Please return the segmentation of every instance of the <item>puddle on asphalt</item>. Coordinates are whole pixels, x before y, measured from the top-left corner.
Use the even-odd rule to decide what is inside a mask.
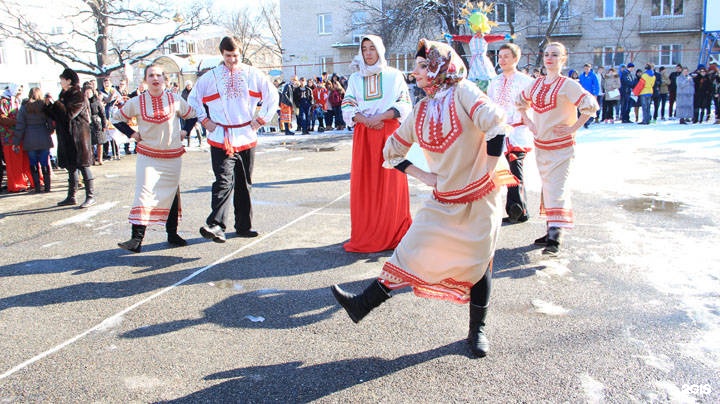
[[[665,200],[656,195],[644,195],[640,197],[628,199],[620,201],[619,205],[624,209],[631,212],[646,212],[672,214],[681,211],[685,206],[683,203],[669,200]]]

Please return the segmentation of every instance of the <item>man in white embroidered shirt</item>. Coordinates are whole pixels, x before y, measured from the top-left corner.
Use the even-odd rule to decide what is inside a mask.
[[[231,197],[233,200],[235,220],[234,227],[239,237],[255,237],[259,234],[252,228],[252,208],[250,194],[252,183],[251,177],[252,173],[255,147],[257,143],[257,130],[272,118],[278,107],[279,94],[268,76],[257,69],[240,62],[239,44],[234,38],[226,37],[221,40],[219,48],[225,62],[201,75],[188,98],[188,102],[198,113],[198,119],[207,130],[207,140],[211,148],[211,159],[215,180],[212,186],[211,212],[200,232],[203,237],[221,243],[225,241],[225,223],[229,212]],[[262,106],[256,115],[257,105],[262,101]]]

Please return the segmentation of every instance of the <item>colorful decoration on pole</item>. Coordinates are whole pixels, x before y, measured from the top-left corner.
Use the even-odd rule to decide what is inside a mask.
[[[495,71],[494,66],[487,56],[487,51],[488,43],[504,40],[509,40],[513,37],[507,34],[490,35],[491,27],[498,27],[497,23],[488,17],[493,11],[493,4],[486,4],[482,2],[473,3],[468,1],[460,11],[462,18],[458,20],[458,24],[466,24],[474,35],[455,35],[445,34],[445,38],[450,42],[454,40],[459,42],[468,43],[471,53],[468,79],[474,82],[481,90],[486,91],[489,80],[497,75]]]

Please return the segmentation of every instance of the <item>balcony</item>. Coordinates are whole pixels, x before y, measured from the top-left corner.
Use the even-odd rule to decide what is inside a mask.
[[[550,35],[551,38],[563,38],[580,37],[583,35],[582,30],[582,23],[573,21],[569,19],[561,19],[557,24],[555,29]],[[549,22],[547,21],[541,21],[539,25],[528,27],[526,38],[534,38],[536,39],[545,37],[546,32]]]
[[[660,34],[695,33],[700,33],[702,30],[702,13],[689,13],[678,16],[661,16],[639,15],[638,33],[641,35]]]

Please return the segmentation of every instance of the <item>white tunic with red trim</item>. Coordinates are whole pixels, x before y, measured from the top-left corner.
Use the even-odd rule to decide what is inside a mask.
[[[591,95],[577,82],[561,75],[551,83],[545,85],[544,78],[538,78],[515,99],[516,106],[522,111],[531,108],[535,113],[534,123],[536,127],[536,133],[534,138],[537,164],[542,183],[542,193],[540,215],[546,215],[548,227],[557,227],[572,228],[574,219],[569,182],[571,164],[574,157],[575,133],[559,136],[553,133],[553,128],[557,125],[574,125],[578,118],[577,113],[578,109],[582,114],[594,116],[599,107],[595,97]]]
[[[187,119],[196,117],[195,111],[179,96],[170,92],[164,92],[160,97],[153,97],[147,91],[130,99],[113,115],[113,122],[128,122],[135,117],[137,121],[137,131],[143,139],[135,145],[138,155],[136,162],[136,185],[134,202],[129,215],[130,223],[140,225],[165,224],[175,196],[179,191],[179,182],[182,163],[181,157],[185,152],[180,135],[180,123],[178,118]],[[178,219],[182,218],[180,203],[178,209]]]
[[[526,125],[522,124],[522,116],[515,104],[515,100],[521,92],[533,83],[533,79],[529,76],[519,72],[514,72],[509,78],[502,74],[497,76],[490,80],[487,93],[490,98],[497,104],[503,107],[507,118],[507,122],[513,129],[506,136],[506,152],[522,152],[526,153],[531,151],[533,147],[533,137],[531,132]]]
[[[431,172],[437,173],[437,184],[432,196],[416,214],[409,230],[383,268],[379,281],[392,289],[411,286],[417,296],[467,303],[470,298],[470,289],[490,268],[503,212],[501,187],[516,183],[504,159],[500,159],[495,173],[488,173],[486,140],[509,131],[502,108],[496,105],[470,81],[463,80],[442,94],[437,94],[434,99],[425,98],[415,106],[413,113],[386,143],[384,153],[386,168],[393,167],[403,160],[412,144],[417,142],[423,151]]]
[[[370,116],[383,113],[392,108],[396,109],[400,115],[398,119],[402,123],[412,110],[412,104],[410,99],[408,87],[402,72],[392,67],[385,67],[381,73],[364,77],[358,72],[353,73],[348,80],[348,87],[342,102],[341,108],[345,122],[352,123],[352,119],[358,112],[366,116]]]
[[[279,94],[277,89],[266,75],[256,68],[242,64],[232,71],[222,64],[201,75],[188,97],[188,102],[198,113],[198,120],[204,124],[209,119],[219,125],[213,132],[208,132],[207,137],[208,143],[212,146],[236,152],[255,147],[257,143],[257,132],[250,127],[250,123],[255,117],[262,124],[271,120],[278,109]],[[258,105],[261,101],[262,105],[258,111]],[[209,111],[206,115],[205,105]]]

